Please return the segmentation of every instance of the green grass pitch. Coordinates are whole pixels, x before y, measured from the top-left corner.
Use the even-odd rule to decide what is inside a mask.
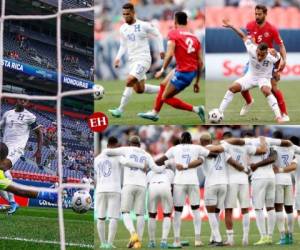
[[[108,116],[110,125],[131,125],[154,124],[182,124],[187,125],[196,124],[200,124],[200,119],[197,114],[190,112],[175,109],[165,104],[160,113],[160,119],[156,122],[149,121],[138,117],[136,113],[145,112],[152,109],[156,94],[133,94],[125,110],[124,115],[120,118],[115,118],[110,115],[107,110],[118,107],[125,85],[124,81],[118,80],[114,81],[98,81],[97,83],[102,85],[105,89],[105,95],[103,99],[95,102],[95,111],[105,112]],[[204,98],[205,89],[204,82],[201,78],[200,87],[200,93],[194,94],[192,84],[181,93],[178,96],[179,98],[194,105],[204,105],[205,96]],[[158,85],[160,81],[151,79],[146,81],[149,84],[154,84]]]
[[[224,114],[224,119],[222,123],[227,124],[273,124],[277,122],[274,119],[274,115],[267,103],[266,99],[263,95],[258,88],[256,88],[250,91],[255,100],[255,102],[248,114],[242,118],[239,114],[241,109],[244,104],[244,101],[241,95],[238,93],[235,95],[233,101],[229,105],[227,109]],[[300,82],[298,81],[280,81],[279,87],[282,91],[284,95],[289,115],[291,120],[288,124],[300,124],[300,108],[299,104]],[[206,110],[208,111],[214,108],[218,108],[231,81],[216,82],[218,81],[206,81]]]
[[[273,238],[274,244],[265,246],[253,246],[253,242],[254,243],[259,240],[259,233],[257,229],[255,220],[251,220],[249,238],[249,246],[245,247],[242,246],[242,225],[240,220],[234,222],[234,228],[235,246],[231,247],[224,247],[227,249],[238,250],[261,249],[266,250],[281,249],[296,250],[300,249],[300,231],[296,220],[295,223],[294,244],[284,246],[276,245],[276,242],[279,240],[279,236],[277,226],[275,226],[274,234]],[[181,240],[188,240],[191,245],[182,249],[212,249],[212,247],[208,246],[210,234],[210,229],[209,225],[207,221],[202,221],[201,235],[201,239],[205,245],[205,246],[198,248],[194,248],[194,234],[193,223],[190,221],[183,221],[181,227]],[[129,239],[129,233],[124,227],[122,222],[119,222],[118,229],[115,240],[114,245],[119,249],[126,249],[126,245]],[[161,234],[161,223],[158,221],[156,229],[156,237],[157,249],[159,249],[159,246]],[[148,240],[147,223],[146,221],[144,235],[142,245],[142,249],[147,249]],[[224,221],[221,221],[221,232],[224,241],[226,239]],[[95,232],[95,250],[100,250],[99,244],[100,245],[98,237]],[[173,233],[171,227],[168,243],[171,244],[173,240]],[[97,230],[95,225],[95,231]]]
[[[27,208],[21,207],[14,215],[9,216],[5,213],[0,213],[0,249],[23,250],[34,250],[38,249],[49,250],[56,250],[60,249],[58,214],[57,208]],[[64,210],[65,231],[67,250],[88,249],[93,249],[94,244],[93,229],[93,216],[92,212],[84,214],[77,214],[68,208]]]

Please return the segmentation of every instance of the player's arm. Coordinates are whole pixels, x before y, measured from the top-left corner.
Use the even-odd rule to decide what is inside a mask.
[[[116,58],[115,57],[114,67],[117,68],[120,66],[120,61],[121,57],[125,54],[126,50],[126,42],[124,37],[122,33],[120,35],[120,45]]]
[[[160,78],[164,72],[165,70],[169,65],[174,55],[175,49],[175,41],[169,39],[167,47],[167,51],[164,60],[163,65],[160,71],[156,72],[155,77],[156,78]]]
[[[270,151],[270,152],[269,156],[265,159],[263,159],[263,160],[256,163],[254,163],[250,164],[250,167],[252,171],[255,171],[257,168],[266,166],[267,165],[271,164],[275,162],[277,158],[277,152],[271,148]]]
[[[148,156],[148,163],[151,170],[157,173],[161,173],[165,168],[165,165],[158,165],[154,162],[153,158],[149,153]]]
[[[188,165],[178,164],[176,164],[176,169],[180,171],[184,171],[184,170],[196,168],[200,166],[204,161],[204,159],[205,158],[201,157],[199,159],[191,161]]]
[[[247,36],[241,29],[237,28],[230,23],[229,19],[223,19],[223,27],[227,28],[231,28],[235,33],[237,33],[240,38],[244,41],[246,41],[248,39]]]
[[[121,166],[125,167],[134,168],[141,169],[145,171],[146,171],[147,167],[147,164],[144,164],[129,160],[125,157],[121,156],[120,160],[119,161],[121,165]]]
[[[237,161],[235,160],[231,157],[229,157],[229,159],[227,161],[228,165],[229,164],[234,168],[239,171],[244,171],[245,169],[245,167]]]
[[[284,168],[281,168],[277,166],[273,166],[274,173],[289,173],[295,171],[297,167],[297,160],[293,160],[291,163],[291,164]]]
[[[225,139],[225,143],[226,142],[233,145],[242,146],[246,144],[245,140],[240,138],[227,138],[229,139]]]
[[[34,123],[30,125],[36,136],[37,140],[37,147],[36,151],[34,155],[36,159],[36,163],[39,164],[41,163],[41,156],[43,141],[43,137],[42,126],[37,124],[35,121]]]
[[[163,155],[163,156],[156,160],[155,163],[159,166],[164,165],[165,161],[169,160],[167,159],[169,158],[165,155]]]
[[[159,31],[153,24],[149,23],[148,29],[147,29],[149,34],[150,34],[156,38],[156,40],[159,50],[161,59],[164,59],[165,54],[164,49],[164,42],[163,37]]]
[[[104,150],[103,151],[104,154],[108,156],[125,156],[125,154],[124,150],[120,147],[118,148],[108,148]]]
[[[264,154],[266,153],[268,149],[267,144],[265,139],[266,138],[261,136],[260,139],[260,145],[256,148],[255,155],[259,155]]]
[[[224,147],[221,145],[211,145],[204,147],[210,151],[208,156],[211,157],[216,155],[214,154],[218,154],[224,152]]]
[[[278,66],[275,70],[275,72],[279,72],[283,70],[286,64],[286,60],[287,54],[285,46],[283,42],[277,29],[275,28],[274,27],[273,33],[275,42],[279,47],[279,54],[280,52],[281,59]]]

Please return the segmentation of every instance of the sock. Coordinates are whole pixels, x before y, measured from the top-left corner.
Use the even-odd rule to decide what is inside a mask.
[[[280,233],[281,234],[285,232],[285,227],[284,222],[285,224],[284,215],[282,211],[279,212],[276,212],[276,216],[277,226]]]
[[[123,216],[123,221],[126,228],[130,233],[131,235],[136,232],[132,221],[131,217],[129,213],[124,213]]]
[[[283,94],[278,88],[276,91],[272,91],[273,94],[277,100],[279,108],[280,108],[281,113],[286,114],[287,114],[287,111],[285,102]]]
[[[14,194],[10,192],[7,193],[8,197],[10,203],[15,203],[15,201]]]
[[[223,113],[229,104],[233,99],[234,95],[234,93],[228,90],[226,91],[228,92],[226,92],[222,101],[219,107],[219,110]]]
[[[124,110],[124,108],[127,104],[128,103],[131,96],[133,92],[133,88],[131,87],[125,87],[125,88],[122,95],[120,103],[120,106],[118,108],[122,113]]]
[[[268,236],[272,237],[273,234],[276,221],[276,213],[274,209],[271,210],[267,212],[268,214],[267,222],[268,226]]]
[[[179,241],[180,239],[180,235],[181,219],[181,212],[175,211],[173,221],[173,225],[174,235],[175,241]]]
[[[155,104],[153,109],[158,113],[159,113],[163,105],[162,96],[165,89],[165,86],[161,84],[160,87],[159,91],[156,97]]]
[[[245,90],[247,91],[242,91],[241,94],[245,100],[247,104],[250,104],[252,101],[252,97],[249,90]]]
[[[192,210],[193,216],[194,231],[195,235],[195,240],[200,240],[201,228],[201,219],[200,210],[198,209],[196,210]]]
[[[144,229],[145,219],[144,221],[144,217],[143,215],[141,216],[137,216],[137,233],[139,237],[140,240],[142,240],[143,236]]]
[[[264,214],[262,209],[260,210],[255,210],[256,218],[256,222],[258,229],[260,233],[261,238],[262,237],[266,236],[266,230],[265,219]]]
[[[231,230],[226,230],[227,236],[227,238],[228,242],[233,243],[233,236],[234,232],[232,228]]]
[[[294,220],[293,213],[288,213],[287,216],[287,223],[288,231],[289,233],[293,233],[294,229]]]
[[[111,218],[109,222],[109,227],[108,238],[108,242],[109,244],[113,244],[113,242],[115,238],[116,232],[117,232],[118,220],[114,218]]]
[[[219,229],[218,219],[217,221],[216,214],[214,213],[208,213],[208,216],[210,227],[214,237],[214,240],[217,242],[221,242],[222,240]]]
[[[276,118],[279,117],[281,117],[281,112],[280,112],[276,98],[275,99],[274,95],[270,94],[271,95],[267,96],[267,101],[269,105],[274,113]]]
[[[156,93],[158,93],[160,89],[160,87],[156,85],[149,84],[145,84],[144,94],[145,93],[151,94]]]
[[[148,223],[148,227],[149,241],[155,241],[155,237],[156,225],[156,219],[154,218],[149,218]]]
[[[167,98],[164,102],[173,107],[177,109],[179,109],[189,111],[193,111],[193,106],[191,104],[187,103],[176,97],[171,97],[173,98]]]
[[[162,233],[162,241],[167,241],[171,225],[171,218],[169,217],[164,217],[163,222],[162,228],[163,226]]]
[[[2,198],[9,202],[8,192],[4,191],[0,191],[0,194]]]
[[[102,220],[98,219],[97,224],[98,233],[100,240],[101,244],[105,244],[106,243],[105,236],[105,220]]]
[[[243,239],[248,239],[250,224],[250,218],[249,213],[245,213],[247,214],[243,214],[242,222],[243,226]]]

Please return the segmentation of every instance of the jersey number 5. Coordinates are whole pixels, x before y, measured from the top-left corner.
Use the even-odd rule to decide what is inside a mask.
[[[190,38],[186,38],[185,42],[187,46],[187,53],[189,54],[195,52],[195,48],[193,47],[194,43],[192,39]]]

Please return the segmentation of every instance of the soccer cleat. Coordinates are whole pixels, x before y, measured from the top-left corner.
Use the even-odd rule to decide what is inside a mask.
[[[293,237],[292,233],[288,233],[285,235],[286,243],[287,244],[293,244]]]
[[[165,241],[161,241],[160,246],[161,249],[167,249],[168,247],[168,243]]]
[[[263,236],[263,238],[262,236],[258,242],[254,243],[254,245],[262,245],[269,244],[267,243],[268,239],[268,236]]]
[[[218,247],[226,246],[222,241],[220,242],[216,242],[212,245]]]
[[[108,246],[104,243],[101,243],[100,248],[101,249],[106,249],[107,247]]]
[[[154,241],[150,241],[148,244],[148,248],[156,248],[156,245]]]
[[[189,241],[185,240],[183,240],[180,242],[181,246],[189,246]]]
[[[168,244],[168,248],[173,249],[177,249],[182,248],[182,246],[180,242],[174,242],[173,244],[169,245]]]
[[[203,123],[205,123],[205,109],[203,105],[199,105],[201,106],[198,106],[198,112],[197,113]]]
[[[248,246],[249,245],[248,238],[243,238],[242,243],[243,246]]]
[[[288,244],[286,240],[286,239],[285,235],[282,235],[279,242],[276,243],[276,245],[284,245]]]
[[[135,242],[132,248],[135,249],[140,249],[142,246],[140,241],[136,242]]]
[[[282,117],[283,121],[285,122],[289,122],[290,120],[289,116],[287,114],[283,114]]]
[[[129,243],[127,245],[128,248],[134,248],[135,243],[139,242],[139,239],[137,233],[133,233],[130,238]]]
[[[200,240],[195,240],[195,247],[199,247],[204,246],[204,243]]]
[[[117,247],[112,244],[108,243],[107,243],[106,245],[106,249],[114,249]]]
[[[285,123],[285,119],[284,121],[283,117],[277,117],[275,118],[276,122],[280,124]]]
[[[224,242],[224,245],[227,246],[234,246],[234,242],[232,241],[227,240],[227,241]]]
[[[267,243],[265,244],[273,244],[273,241],[271,236],[266,236],[265,242]]]
[[[19,207],[19,205],[15,202],[10,202],[10,209],[6,212],[10,215],[14,214]]]
[[[149,111],[145,113],[139,113],[136,115],[142,118],[150,120],[155,121],[155,122],[159,120],[159,115],[153,112],[153,111]]]
[[[213,246],[216,242],[217,241],[211,240],[208,245],[211,246]]]
[[[122,115],[122,111],[121,111],[117,108],[115,109],[109,109],[108,112],[110,112],[113,117],[120,118]]]
[[[245,103],[240,112],[240,116],[245,116],[249,111],[251,107],[254,103],[254,99],[253,98],[250,104]]]

